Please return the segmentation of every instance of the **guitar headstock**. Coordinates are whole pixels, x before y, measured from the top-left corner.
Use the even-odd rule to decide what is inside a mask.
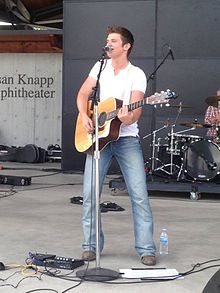
[[[179,96],[177,94],[169,89],[165,90],[167,91],[162,91],[159,93],[156,92],[155,94],[147,98],[147,104],[155,105],[160,104],[166,104],[168,103],[170,99],[175,99]]]

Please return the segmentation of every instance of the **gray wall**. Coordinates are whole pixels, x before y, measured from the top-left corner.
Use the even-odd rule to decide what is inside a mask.
[[[0,144],[8,146],[24,146],[28,144],[35,144],[40,147],[47,149],[49,144],[57,144],[61,145],[61,118],[62,114],[61,110],[62,100],[62,53],[0,53],[0,63],[1,67],[0,74]]]
[[[218,0],[183,0],[133,1],[77,1],[65,0],[64,5],[64,44],[63,67],[63,113],[62,136],[62,148],[63,152],[62,167],[63,171],[79,170],[83,169],[84,156],[75,150],[74,143],[75,120],[77,116],[77,111],[75,98],[81,84],[86,77],[91,67],[101,57],[101,50],[105,43],[105,33],[107,26],[114,24],[125,26],[132,31],[135,37],[135,46],[131,56],[131,61],[142,68],[148,77],[162,60],[169,50],[168,45],[172,48],[175,59],[174,62],[169,56],[159,69],[154,80],[150,80],[146,95],[169,88],[180,94],[177,100],[171,102],[173,106],[180,102],[192,108],[183,108],[176,123],[174,131],[184,130],[183,126],[179,126],[179,122],[197,120],[202,122],[206,107],[205,98],[215,94],[220,85],[220,47],[219,32],[220,22],[219,18],[220,4]],[[143,108],[143,115],[140,121],[140,133],[142,137],[163,126],[168,117],[172,124],[180,111],[177,107],[161,108],[153,109],[147,106]],[[142,141],[146,161],[150,155],[150,137]],[[164,138],[170,131],[170,127],[157,133],[158,137]],[[199,135],[205,135],[204,129],[196,130],[188,134]],[[117,171],[117,165],[112,165],[112,170]]]

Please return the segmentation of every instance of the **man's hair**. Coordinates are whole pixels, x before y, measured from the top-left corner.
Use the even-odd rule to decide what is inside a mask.
[[[131,32],[127,29],[123,27],[117,26],[109,26],[107,30],[107,35],[111,34],[112,33],[117,33],[121,35],[121,37],[123,45],[124,45],[128,43],[131,45],[131,46],[128,51],[128,55],[130,54],[134,43],[134,38]]]

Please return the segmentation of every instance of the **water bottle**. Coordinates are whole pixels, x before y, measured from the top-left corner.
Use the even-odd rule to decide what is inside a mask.
[[[162,229],[162,231],[160,235],[160,254],[168,254],[168,236],[167,229],[163,228],[165,229]]]

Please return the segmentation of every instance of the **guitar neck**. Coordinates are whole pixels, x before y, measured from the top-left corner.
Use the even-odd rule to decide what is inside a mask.
[[[162,91],[159,93],[155,93],[155,94],[143,99],[130,104],[126,107],[128,107],[128,111],[131,111],[141,107],[147,104],[151,105],[162,104],[166,103],[171,99],[176,99],[177,97],[177,95],[169,90],[165,91],[167,92]],[[108,113],[104,113],[106,114],[105,118],[108,120],[113,119],[116,117],[121,106],[121,104],[119,107],[115,107],[117,108],[113,111]]]
[[[141,107],[145,105],[146,104],[148,104],[148,98],[144,98],[144,99],[133,103],[128,105],[128,111],[131,111]]]
[[[145,105],[146,104],[148,104],[148,98],[149,97],[145,98],[142,100],[132,103],[128,105],[128,111],[131,111],[141,107]],[[114,119],[117,115],[119,111],[119,108],[117,108],[117,109],[111,112],[108,112],[107,115],[107,120]]]

